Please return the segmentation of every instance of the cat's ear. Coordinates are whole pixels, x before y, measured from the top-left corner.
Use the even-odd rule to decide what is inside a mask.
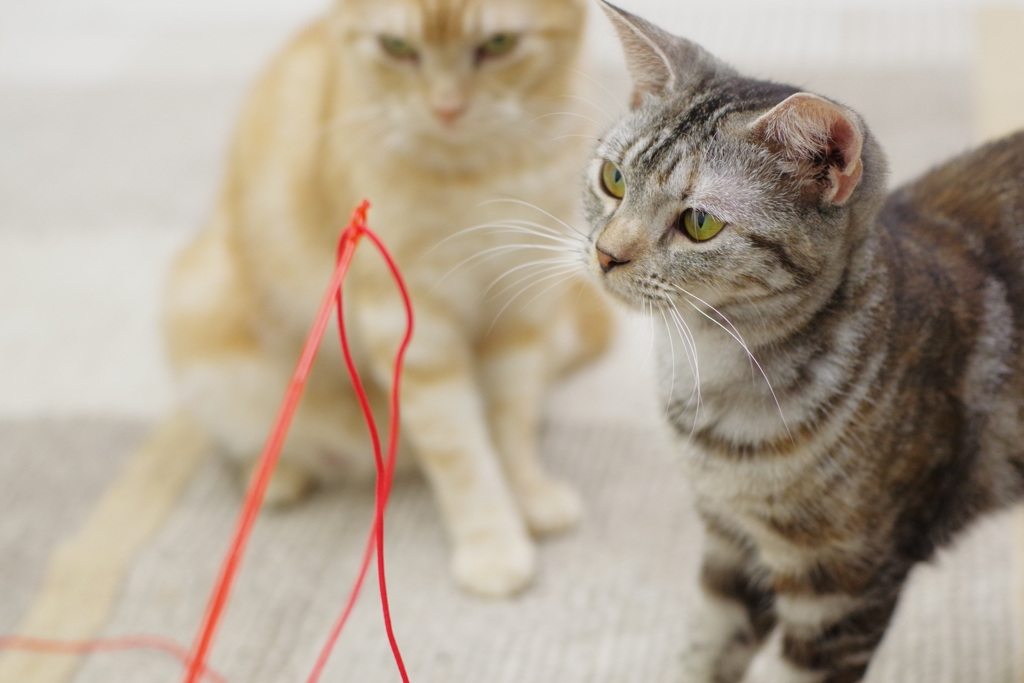
[[[643,19],[601,0],[601,5],[615,28],[623,47],[628,70],[634,83],[633,106],[638,106],[646,94],[658,95],[683,88],[700,73],[715,69],[717,64],[711,55],[695,44],[671,34]]]
[[[860,179],[863,171],[862,153],[865,133],[859,117],[849,109],[817,95],[801,92],[791,96],[752,123],[752,134],[784,158],[788,170],[800,178],[806,193],[833,205],[843,205],[850,198]]]

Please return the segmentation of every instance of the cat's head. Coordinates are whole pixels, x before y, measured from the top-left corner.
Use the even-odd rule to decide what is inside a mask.
[[[593,244],[586,257],[588,267],[612,295],[636,308],[691,308],[690,304],[743,308],[742,303],[771,300],[807,309],[832,291],[869,215],[875,211],[883,193],[884,160],[859,115],[834,101],[787,86],[744,78],[689,41],[670,35],[646,21],[609,5],[605,7],[622,41],[635,89],[631,111],[604,136],[591,163],[585,197]]]
[[[533,104],[551,107],[553,98],[563,96],[579,46],[585,17],[585,0],[335,0],[333,19],[341,49],[340,55],[350,97],[357,99],[369,117],[380,124],[380,137],[392,136],[390,142],[412,148],[439,140],[447,146],[476,145],[494,136],[505,137],[511,127],[538,116]]]

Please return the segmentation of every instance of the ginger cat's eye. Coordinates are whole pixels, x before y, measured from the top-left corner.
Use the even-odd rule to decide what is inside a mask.
[[[620,199],[624,198],[625,190],[625,185],[624,178],[619,168],[613,162],[605,161],[602,170],[602,180],[603,186],[606,192],[613,197]]]
[[[697,241],[705,241],[710,239],[717,235],[725,225],[725,222],[705,212],[695,209],[687,209],[683,214],[682,219],[684,227],[688,235],[693,239]]]
[[[519,39],[518,35],[511,33],[498,33],[493,35],[489,38],[477,48],[477,60],[481,61],[506,55],[514,49],[518,43]]]
[[[378,39],[383,50],[391,57],[400,60],[414,61],[418,59],[418,51],[407,41],[398,37],[383,35]]]

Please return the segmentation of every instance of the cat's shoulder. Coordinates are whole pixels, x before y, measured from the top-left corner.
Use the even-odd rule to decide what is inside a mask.
[[[322,142],[320,135],[324,119],[328,117],[335,70],[329,23],[325,17],[311,23],[297,33],[270,60],[250,90],[241,107],[233,157],[244,166],[252,167],[267,159],[276,159],[280,162],[295,161],[300,165],[307,165]]]
[[[272,58],[259,78],[252,92],[252,99],[272,97],[282,105],[301,102],[310,98],[319,99],[324,95],[324,88],[332,72],[336,55],[332,47],[330,26],[327,18],[323,17],[310,23],[293,36]]]

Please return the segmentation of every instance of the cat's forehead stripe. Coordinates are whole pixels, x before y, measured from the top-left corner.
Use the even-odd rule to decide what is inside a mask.
[[[643,154],[645,150],[649,148],[653,141],[652,136],[646,135],[642,135],[634,138],[627,144],[621,148],[620,155],[620,159],[623,166],[632,166],[637,162],[637,158]]]
[[[468,0],[433,0],[423,4],[423,39],[430,42],[443,42],[461,36],[465,29],[465,23],[471,13],[467,11]]]
[[[664,123],[665,132],[660,143],[650,147],[638,162],[653,169],[660,158],[676,147],[682,139],[687,138],[695,145],[705,142],[713,136],[723,118],[730,114],[765,109],[796,92],[795,88],[767,82],[738,80],[730,80],[692,98],[687,107],[678,113],[674,121]]]
[[[667,125],[658,145],[650,147],[640,162],[653,167],[657,161],[676,146],[684,138],[688,137],[695,141],[707,139],[713,132],[716,124],[735,103],[729,95],[720,91],[713,91],[693,100],[688,108],[679,113],[673,124]]]

